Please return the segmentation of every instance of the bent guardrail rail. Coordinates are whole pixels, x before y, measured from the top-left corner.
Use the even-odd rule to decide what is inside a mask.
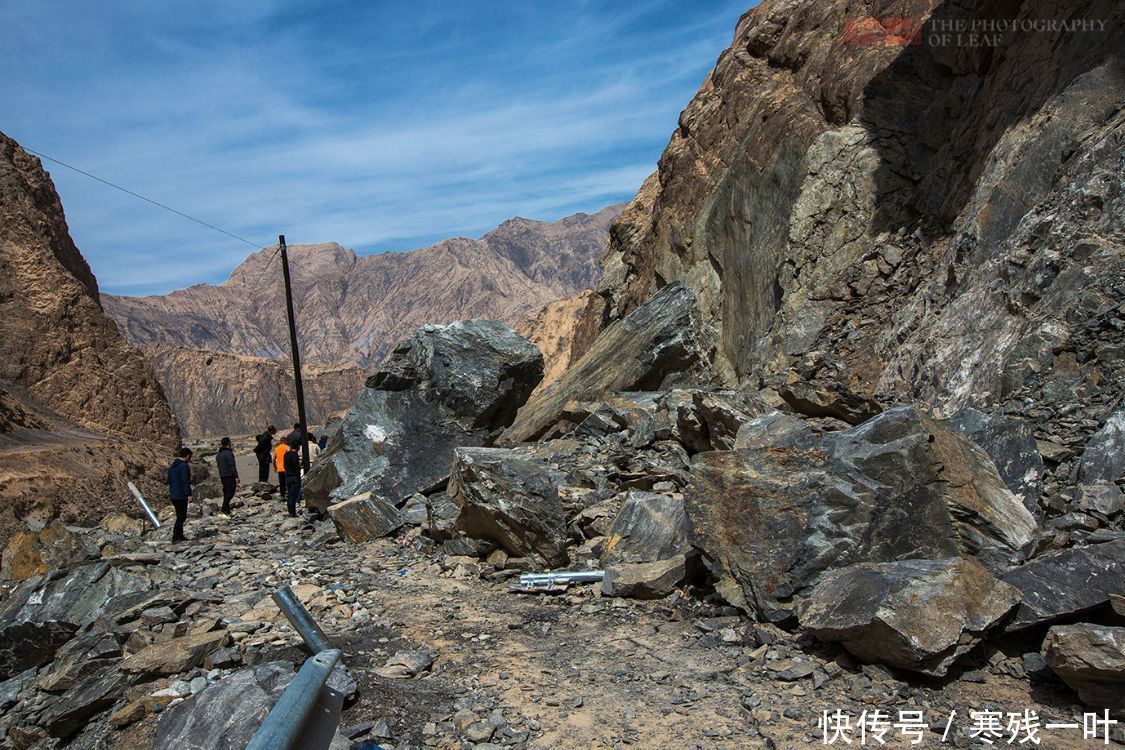
[[[332,649],[320,652],[306,661],[247,745],[245,750],[324,750],[329,747],[336,732],[344,699],[343,693],[332,689],[326,683],[341,656],[340,650]]]

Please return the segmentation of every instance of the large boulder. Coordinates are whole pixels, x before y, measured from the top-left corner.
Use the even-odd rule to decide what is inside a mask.
[[[1082,701],[1089,706],[1117,712],[1125,712],[1125,627],[1114,627],[1091,624],[1077,624],[1051,627],[1043,644],[1043,656],[1046,662],[1064,682],[1077,692]]]
[[[154,747],[179,748],[183,750],[233,750],[244,748],[294,677],[293,666],[286,662],[270,662],[245,668],[229,675],[162,713],[154,734]]]
[[[709,329],[698,322],[695,293],[679,283],[665,286],[634,311],[602,332],[594,346],[555,380],[536,393],[520,411],[515,421],[503,434],[504,441],[511,443],[533,440],[544,434],[558,419],[570,402],[594,400],[619,391],[657,390],[709,377],[706,365],[706,353],[711,346]]]
[[[106,604],[115,597],[151,589],[152,581],[101,562],[83,565],[66,571],[56,571],[28,581],[0,606],[0,679],[6,679],[30,667],[43,665],[53,659],[58,648],[71,638],[81,625],[101,613]]]
[[[685,495],[694,546],[701,550],[722,594],[732,603],[774,622],[793,615],[793,598],[809,591],[823,571],[863,562],[888,562],[904,558],[947,558],[970,553],[992,570],[1002,570],[1022,558],[1033,539],[1035,519],[1002,482],[987,455],[970,441],[912,407],[895,407],[856,427],[823,434],[796,417],[774,413],[743,426],[738,438],[738,450],[698,454],[692,462],[692,483]]]
[[[604,543],[601,559],[604,565],[623,563],[648,563],[689,554],[691,549],[688,541],[689,523],[682,498],[642,491],[630,491],[621,509],[612,523]]]
[[[937,560],[907,560],[879,563],[862,563],[829,573],[816,587],[800,608],[800,624],[821,640],[837,641],[862,660],[875,661],[936,676],[944,676],[953,662],[976,645],[986,633],[1020,601],[1018,590],[992,576],[981,564],[970,558],[949,558]]]
[[[405,518],[395,506],[378,496],[367,492],[331,506],[329,512],[340,538],[353,543],[363,543],[389,534],[401,527],[405,522]]]
[[[1108,604],[1112,595],[1125,592],[1125,538],[1112,542],[1082,546],[1038,558],[1003,573],[1002,579],[1020,590],[1022,601],[1012,619],[1005,627],[1006,632],[1012,632],[1055,621],[1060,618],[1087,613]]]
[[[558,483],[545,460],[533,454],[510,449],[490,448],[460,448],[455,451],[455,459],[449,485],[449,494],[460,509],[455,528],[470,537],[492,540],[503,546],[512,557],[531,557],[550,567],[565,565],[569,560],[566,544],[566,520],[559,497]]]
[[[446,326],[425,325],[396,347],[386,367],[368,379],[366,386],[306,479],[303,491],[309,506],[319,509],[368,491],[397,504],[417,492],[432,489],[446,479],[455,447],[483,445],[498,430],[508,426],[542,377],[543,359],[537,348],[501,321],[459,321]]]

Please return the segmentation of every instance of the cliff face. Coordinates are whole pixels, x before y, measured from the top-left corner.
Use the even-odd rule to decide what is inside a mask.
[[[183,432],[194,437],[249,434],[261,432],[267,424],[274,424],[286,431],[296,420],[295,389],[290,362],[167,346],[145,347],[145,353],[153,365]],[[334,415],[350,408],[364,384],[367,375],[359,368],[310,365],[303,368],[303,384],[309,424],[321,424]]]
[[[732,44],[684,112],[656,171],[613,227],[601,283],[583,315],[575,350],[587,351],[605,326],[631,312],[663,286],[677,280],[694,290],[701,315],[720,332],[711,363],[718,381],[752,387],[818,383],[865,397],[925,401],[944,413],[966,405],[1004,408],[1038,420],[1041,437],[1079,443],[1108,416],[1123,394],[1121,285],[1125,279],[1122,178],[1125,89],[1122,55],[1125,8],[1115,2],[952,2],[893,0],[861,3],[768,0],[741,18]],[[927,20],[919,44],[900,46],[853,44],[845,33],[846,19],[858,16]],[[956,30],[983,19],[1018,25],[984,43]],[[1083,29],[1032,25],[1036,19],[1088,20]]]
[[[101,308],[96,280],[68,234],[62,207],[51,181],[36,159],[26,153],[14,141],[0,133],[0,335],[0,382],[20,388],[43,407],[85,428],[170,445],[178,443],[177,427],[150,366],[138,351],[126,343]]]
[[[604,252],[608,227],[622,207],[612,206],[592,215],[579,214],[551,223],[514,218],[476,241],[457,237],[417,251],[359,257],[336,244],[289,246],[303,362],[340,366],[371,367],[381,361],[393,345],[424,323],[446,323],[461,319],[496,319],[515,324],[536,313],[543,305],[593,286],[598,272],[598,260]],[[200,285],[162,296],[105,298],[106,308],[128,340],[137,345],[170,345],[274,359],[288,357],[289,345],[280,268],[271,248],[250,256],[220,286]]]
[[[148,493],[158,493],[171,448],[180,442],[177,427],[154,373],[141,353],[126,343],[100,307],[96,280],[70,237],[54,185],[39,163],[9,138],[0,133],[0,430],[0,541],[27,523],[38,525],[58,516],[67,522],[96,519],[111,510],[134,507],[126,483],[132,478]]]

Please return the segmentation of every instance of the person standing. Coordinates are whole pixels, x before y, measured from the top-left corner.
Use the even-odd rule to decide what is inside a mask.
[[[309,453],[310,459],[310,464],[315,462],[321,451],[321,448],[318,443],[315,435],[310,434],[308,438]]]
[[[167,472],[167,482],[169,486],[169,496],[176,513],[176,519],[173,530],[172,543],[188,541],[184,534],[184,527],[187,517],[188,506],[192,499],[191,471],[189,465],[193,454],[190,449],[184,448],[179,451],[179,457],[173,461]]]
[[[328,437],[326,433],[322,433],[322,434],[317,442],[318,448],[322,451],[326,448]]]
[[[287,491],[286,478],[286,471],[284,462],[284,458],[289,450],[288,439],[281,439],[273,450],[274,468],[278,475],[278,480],[279,492],[283,501],[286,497]]]
[[[259,470],[258,479],[259,483],[266,483],[269,479],[269,472],[272,458],[273,442],[273,437],[276,433],[276,427],[270,424],[265,432],[256,436],[256,445],[254,451],[256,457],[257,457]]]
[[[289,515],[291,517],[297,517],[297,505],[301,499],[301,474],[300,437],[291,440],[288,445],[289,450],[284,455],[283,459],[285,471],[286,491],[286,497]]]
[[[216,459],[219,475],[223,490],[223,503],[219,516],[228,518],[231,511],[230,503],[240,482],[237,470],[236,458],[232,448],[231,439],[223,436]]]
[[[300,439],[303,434],[301,427],[299,423],[294,423],[293,428],[291,432],[287,434],[285,440],[290,443],[294,438]]]

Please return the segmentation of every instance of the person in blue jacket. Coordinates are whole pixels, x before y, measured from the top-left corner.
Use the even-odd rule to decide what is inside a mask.
[[[170,500],[176,511],[176,519],[173,531],[172,542],[186,541],[184,534],[184,524],[187,518],[188,505],[192,499],[192,492],[190,464],[192,453],[190,449],[184,448],[179,451],[179,457],[173,461],[167,472],[167,480]]]

